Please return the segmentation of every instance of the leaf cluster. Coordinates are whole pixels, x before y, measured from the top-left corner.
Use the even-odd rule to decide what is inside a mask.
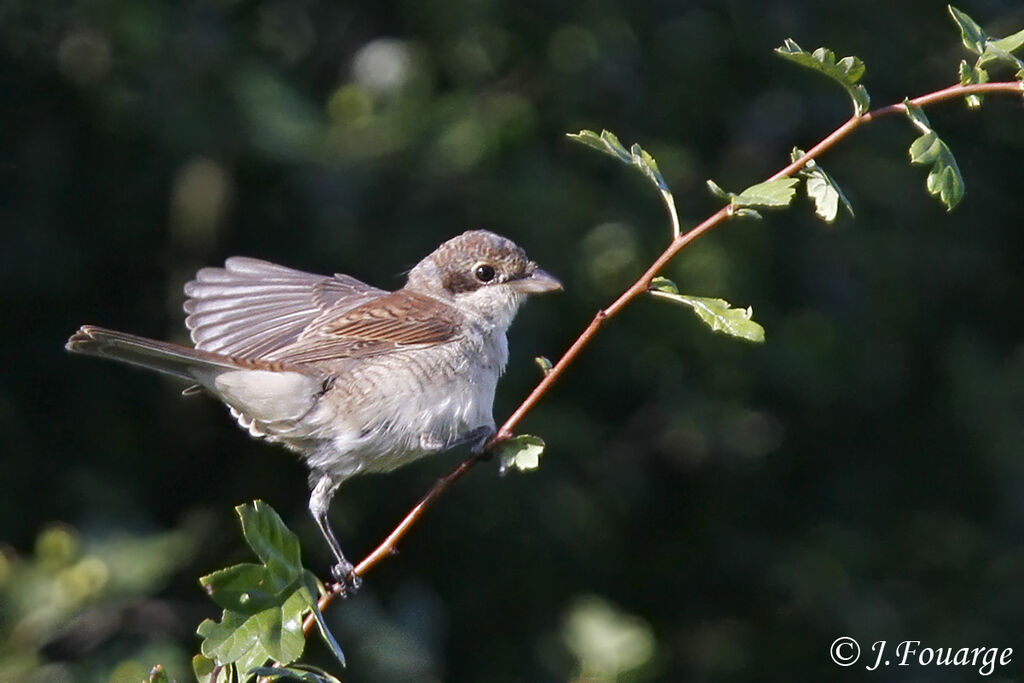
[[[246,541],[261,563],[242,563],[219,570],[200,578],[200,585],[224,611],[220,623],[207,619],[200,624],[197,631],[202,638],[201,653],[194,658],[193,667],[199,680],[217,683],[268,675],[262,665],[271,660],[281,665],[274,667],[273,676],[279,677],[291,674],[299,680],[334,680],[328,676],[312,669],[293,670],[286,667],[303,654],[305,639],[302,625],[306,614],[313,613],[325,641],[344,666],[344,655],[324,623],[313,596],[324,591],[315,576],[302,566],[298,539],[285,525],[274,509],[260,500],[236,507]]]

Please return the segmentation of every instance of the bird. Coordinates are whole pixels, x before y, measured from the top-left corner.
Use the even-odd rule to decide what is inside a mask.
[[[425,456],[467,444],[477,453],[496,432],[492,409],[496,386],[508,360],[507,330],[526,296],[563,289],[559,280],[533,262],[514,241],[480,228],[450,238],[409,270],[404,286],[390,293],[347,275],[320,276],[242,255],[228,258],[222,267],[201,268],[184,287],[186,322],[194,348],[85,324],[66,341],[67,351],[111,359],[171,375],[191,383],[184,393],[205,392],[224,402],[239,425],[254,437],[280,444],[297,453],[309,468],[309,510],[335,559],[331,572],[343,589],[355,590],[360,582],[331,528],[327,509],[342,482],[362,473],[387,472]]]

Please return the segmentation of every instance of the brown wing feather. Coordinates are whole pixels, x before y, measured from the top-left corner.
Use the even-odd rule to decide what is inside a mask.
[[[186,323],[197,348],[235,357],[257,359],[295,343],[306,329],[322,317],[338,314],[385,295],[385,291],[371,287],[346,275],[324,276],[307,273],[251,258],[234,257],[227,260],[223,268],[204,268],[184,288],[189,298],[185,303]]]
[[[457,338],[461,331],[459,314],[451,307],[433,298],[403,290],[399,290],[335,316],[324,316],[306,329],[295,343],[265,355],[265,359],[293,363],[311,363],[348,358],[360,358],[387,353],[411,346],[429,346],[448,342]]]

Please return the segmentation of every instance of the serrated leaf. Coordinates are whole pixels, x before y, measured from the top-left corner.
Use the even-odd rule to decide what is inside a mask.
[[[733,198],[732,203],[735,207],[776,208],[787,206],[791,203],[800,180],[796,178],[780,178],[778,179],[764,182],[753,185],[745,189]]]
[[[193,657],[192,661],[193,671],[197,679],[201,683],[229,683],[231,668],[230,666],[223,666],[218,670],[218,665],[216,661],[199,653]],[[214,677],[214,671],[218,674]]]
[[[258,500],[250,504],[237,506],[236,511],[241,521],[244,535],[249,545],[260,559],[267,567],[279,590],[292,583],[298,578],[302,571],[300,547],[298,539],[285,525],[274,509],[262,501]]]
[[[935,131],[931,129],[923,112],[909,101],[905,101],[907,115],[922,134],[914,140],[909,149],[910,162],[916,165],[932,165],[925,182],[929,193],[937,197],[951,211],[962,199],[965,191],[963,178],[951,150]]]
[[[585,129],[576,134],[566,134],[569,138],[580,143],[608,154],[637,169],[655,185],[659,192],[670,216],[673,232],[673,238],[677,238],[680,234],[680,226],[673,196],[653,157],[638,144],[633,143],[628,152],[616,136],[609,131],[603,129],[600,135]]]
[[[848,199],[835,181],[815,160],[811,159],[807,161],[799,173],[805,180],[805,190],[808,196],[815,204],[816,215],[828,222],[833,222],[838,213],[838,209],[840,202],[852,217],[854,212]],[[804,155],[804,151],[795,147],[791,152],[791,160],[795,161]]]
[[[834,53],[830,50],[820,47],[810,53],[804,50],[792,39],[786,39],[781,47],[776,48],[776,52],[782,57],[823,74],[840,84],[847,91],[853,102],[856,114],[861,115],[869,109],[870,98],[864,86],[856,84],[864,75],[866,68],[862,60],[854,56],[845,57],[837,61]]]
[[[631,163],[631,157],[629,153],[614,134],[609,131],[605,130],[598,134],[590,130],[585,129],[576,134],[566,134],[570,139],[607,154],[616,158],[620,161],[627,164]]]
[[[499,458],[500,471],[504,473],[511,468],[523,472],[535,470],[539,467],[539,461],[544,450],[545,446],[544,440],[537,436],[524,434],[516,436],[501,442],[497,447],[497,454]]]
[[[959,67],[960,85],[969,85],[989,82],[989,75],[986,69],[976,66],[971,66],[965,60],[961,60]],[[973,94],[965,96],[965,100],[968,106],[973,109],[979,108],[982,104],[984,98],[980,95]]]
[[[244,563],[222,569],[201,577],[199,582],[214,601],[223,608],[246,614],[253,614],[277,603],[277,596],[282,587],[276,586],[272,576],[265,565]]]
[[[984,52],[987,36],[981,27],[967,14],[952,5],[948,5],[948,9],[953,19],[960,29],[963,44],[965,48],[974,53],[979,55]]]
[[[725,300],[718,298],[710,298],[679,294],[661,290],[650,289],[652,295],[690,307],[704,323],[713,330],[760,344],[765,338],[764,327],[752,320],[752,308],[734,308]]]
[[[599,135],[589,130],[582,130],[576,134],[566,134],[569,138],[594,149],[596,149],[616,158],[622,162],[635,167],[649,179],[660,191],[667,192],[668,186],[660,172],[654,158],[638,144],[634,143],[628,151],[614,134],[607,130],[603,130]]]

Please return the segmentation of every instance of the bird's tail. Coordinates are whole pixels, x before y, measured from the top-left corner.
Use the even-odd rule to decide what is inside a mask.
[[[240,369],[243,364],[227,356],[90,325],[85,325],[70,337],[65,346],[68,351],[106,358],[154,370],[189,381],[207,385],[217,376],[226,371]]]

